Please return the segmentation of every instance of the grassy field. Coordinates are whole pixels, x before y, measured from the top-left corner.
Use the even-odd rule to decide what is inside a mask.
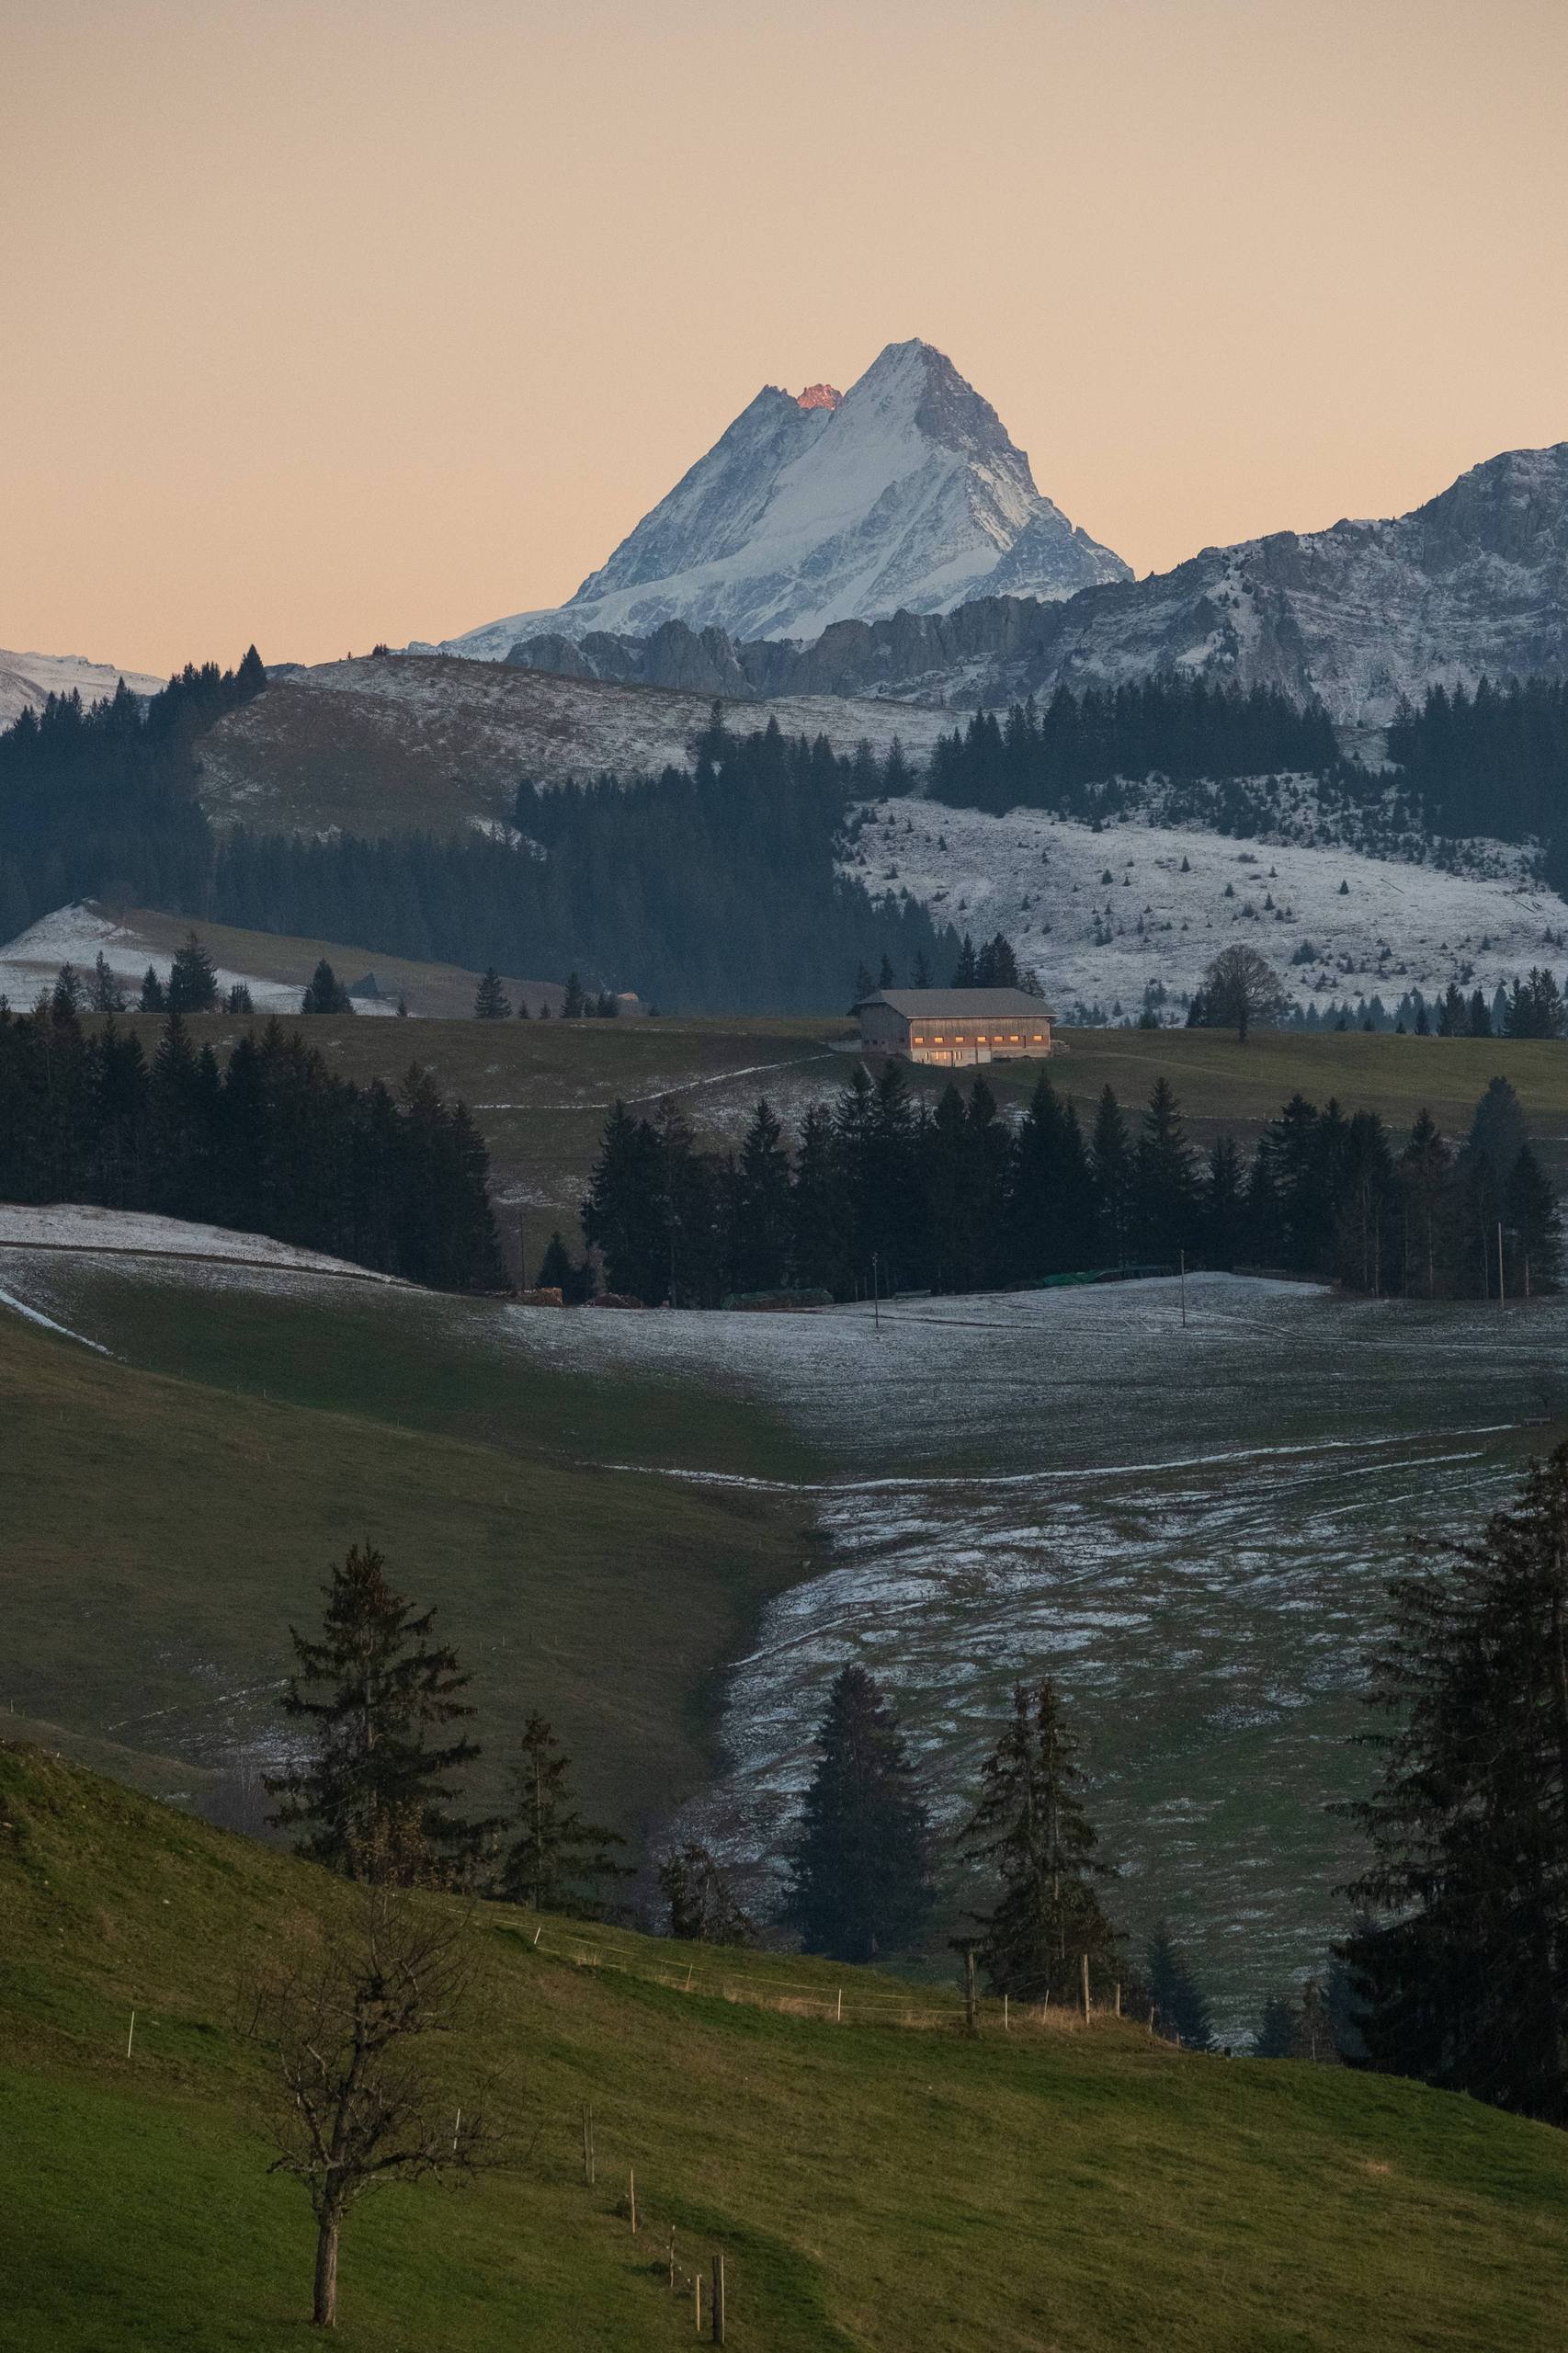
[[[602,1381],[467,1351],[459,1331],[439,1349],[407,1293],[377,1318],[358,1291],[287,1303],[268,1293],[205,1295],[121,1276],[105,1287],[105,1331],[138,1327],[141,1355],[175,1373],[133,1370],[0,1313],[0,1583],[6,1629],[0,1701],[107,1768],[249,1822],[264,1811],[256,1774],[278,1748],[275,1684],[286,1665],[288,1620],[309,1620],[327,1562],[365,1537],[383,1544],[403,1589],[439,1607],[441,1626],[472,1668],[488,1753],[478,1785],[493,1796],[530,1704],[557,1722],[590,1803],[631,1832],[691,1790],[710,1768],[714,1683],[766,1597],[801,1574],[813,1549],[804,1505],[732,1485],[659,1481],[597,1463],[687,1459],[727,1470],[801,1469],[810,1455],[768,1415],[679,1380]]]
[[[692,2339],[691,2303],[667,2289],[665,2232],[686,2267],[725,2256],[730,2346],[747,2353],[1544,2353],[1560,2346],[1568,2268],[1568,2145],[1561,2135],[1411,2085],[1301,2065],[1184,2057],[1115,2019],[961,2035],[955,2005],[921,1997],[928,2026],[869,2023],[902,2013],[897,1990],[862,1972],[575,1933],[564,1925],[486,1908],[474,1925],[484,1974],[478,2020],[441,2058],[454,2098],[498,2060],[506,2069],[493,2104],[516,2161],[458,2194],[425,2187],[368,2200],[345,2235],[338,2342],[358,2353],[631,2353]],[[347,1892],[317,1872],[28,1751],[0,1751],[0,2123],[6,2227],[6,2344],[19,2353],[275,2353],[306,2342],[312,2229],[302,2190],[268,2171],[265,2057],[234,2031],[236,1979],[346,1909]],[[599,2181],[582,2183],[579,2118],[592,2103]],[[621,2201],[633,2166],[644,2228],[632,2238]]]
[[[795,1126],[810,1101],[833,1095],[849,1077],[855,1026],[848,1021],[779,1018],[671,1019],[524,1022],[312,1020],[309,1033],[336,1070],[361,1082],[378,1074],[395,1081],[415,1059],[473,1108],[492,1151],[506,1247],[515,1256],[519,1222],[531,1267],[555,1223],[570,1231],[609,1106],[618,1096],[646,1108],[671,1095],[702,1134],[733,1142],[761,1093]],[[1552,1041],[1417,1039],[1389,1034],[1259,1032],[1242,1049],[1231,1035],[1201,1030],[1060,1032],[1064,1049],[1049,1065],[1052,1080],[1087,1119],[1107,1083],[1131,1110],[1142,1108],[1156,1077],[1167,1076],[1199,1142],[1227,1129],[1249,1142],[1296,1090],[1321,1104],[1335,1096],[1346,1112],[1376,1108],[1401,1135],[1425,1107],[1449,1135],[1463,1135],[1476,1100],[1492,1076],[1506,1075],[1517,1088],[1551,1173],[1568,1188],[1568,1044]],[[1028,1098],[1039,1063],[992,1064],[986,1079],[1006,1103]],[[222,1051],[244,1025],[213,1015],[191,1025]],[[911,1083],[928,1097],[941,1092],[947,1074],[912,1069]]]

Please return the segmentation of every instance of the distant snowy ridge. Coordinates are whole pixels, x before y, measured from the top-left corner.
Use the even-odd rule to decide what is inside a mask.
[[[140,1211],[126,1211],[83,1204],[19,1205],[0,1202],[0,1250],[95,1252],[232,1262],[292,1272],[334,1275],[402,1288],[398,1278],[262,1235]]]
[[[1061,598],[1093,582],[1131,578],[1124,562],[1075,528],[1035,485],[1028,459],[1013,443],[994,411],[931,345],[916,340],[889,345],[845,396],[819,385],[799,396],[765,387],[699,460],[560,609],[518,613],[446,642],[439,650],[501,661],[517,641],[549,631],[573,642],[597,631],[643,636],[672,619],[744,637],[814,637],[835,620],[873,615],[948,610],[996,581],[1015,593]]]
[[[24,710],[41,710],[48,696],[79,692],[85,704],[112,697],[121,678],[133,693],[146,697],[159,692],[166,683],[164,678],[93,662],[82,656],[62,656],[0,650],[0,728],[10,726]]]

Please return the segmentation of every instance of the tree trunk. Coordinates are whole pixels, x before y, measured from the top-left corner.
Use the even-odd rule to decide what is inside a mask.
[[[335,2325],[338,2245],[342,2216],[335,2210],[322,2217],[319,2227],[314,2279],[312,2323],[317,2326],[330,2328]]]

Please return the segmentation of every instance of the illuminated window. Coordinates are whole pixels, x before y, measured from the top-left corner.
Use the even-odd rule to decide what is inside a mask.
[[[1020,1039],[1017,1033],[1012,1033],[1009,1039],[1008,1042],[1021,1042]],[[998,1039],[997,1042],[1002,1041]]]

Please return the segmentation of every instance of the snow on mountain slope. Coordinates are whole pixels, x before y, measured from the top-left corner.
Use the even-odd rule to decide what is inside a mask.
[[[1472,685],[1481,677],[1568,673],[1568,441],[1544,449],[1510,451],[1474,467],[1418,509],[1387,521],[1342,521],[1321,532],[1282,532],[1203,551],[1166,574],[1089,585],[1064,600],[1037,601],[1028,588],[1031,526],[968,599],[948,611],[903,610],[888,618],[836,620],[812,644],[705,642],[702,661],[716,674],[729,667],[756,690],[879,695],[993,707],[1016,697],[1143,678],[1172,668],[1213,679],[1280,688],[1300,700],[1320,699],[1338,725],[1386,725],[1403,695],[1418,700],[1430,685]],[[583,647],[598,676],[660,675],[657,643],[601,640]],[[518,658],[544,659],[546,650],[523,647]]]
[[[441,650],[501,660],[518,639],[551,631],[574,640],[592,631],[643,635],[672,620],[723,628],[738,637],[810,637],[846,617],[946,609],[980,592],[1002,564],[1012,592],[1057,598],[1090,583],[1130,577],[1122,561],[1074,527],[1035,487],[1027,457],[1012,442],[996,414],[928,343],[890,344],[842,400],[823,385],[798,397],[767,387],[562,608],[516,615],[447,642]]]
[[[167,682],[163,678],[92,662],[81,656],[61,656],[0,650],[0,727],[10,726],[25,709],[41,709],[48,695],[79,692],[85,704],[112,696],[120,678],[136,693],[144,697],[159,692]]]
[[[1304,1006],[1381,996],[1390,1011],[1408,989],[1439,995],[1451,978],[1487,991],[1538,964],[1562,964],[1568,904],[1529,877],[1526,854],[1500,843],[1471,846],[1492,873],[1461,875],[1327,847],[1267,844],[1131,820],[1099,830],[1023,810],[998,817],[913,798],[873,803],[845,869],[877,892],[903,890],[977,940],[1002,929],[1038,972],[1047,996],[1062,1015],[1077,1004],[1136,1013],[1151,983],[1185,1001],[1221,947],[1239,942],[1257,948]],[[1305,945],[1316,951],[1309,963],[1291,961]]]
[[[622,686],[455,658],[387,654],[271,676],[265,690],[199,738],[200,795],[210,813],[273,830],[339,828],[374,835],[410,827],[439,829],[509,819],[519,781],[556,784],[613,769],[623,775],[689,764],[691,742],[709,725],[712,697],[643,686]],[[725,703],[724,715],[738,733],[765,728],[773,718],[787,734],[825,734],[836,750],[852,751],[863,738],[884,755],[896,736],[914,759],[923,758],[951,722],[945,713],[886,701],[795,697]]]

